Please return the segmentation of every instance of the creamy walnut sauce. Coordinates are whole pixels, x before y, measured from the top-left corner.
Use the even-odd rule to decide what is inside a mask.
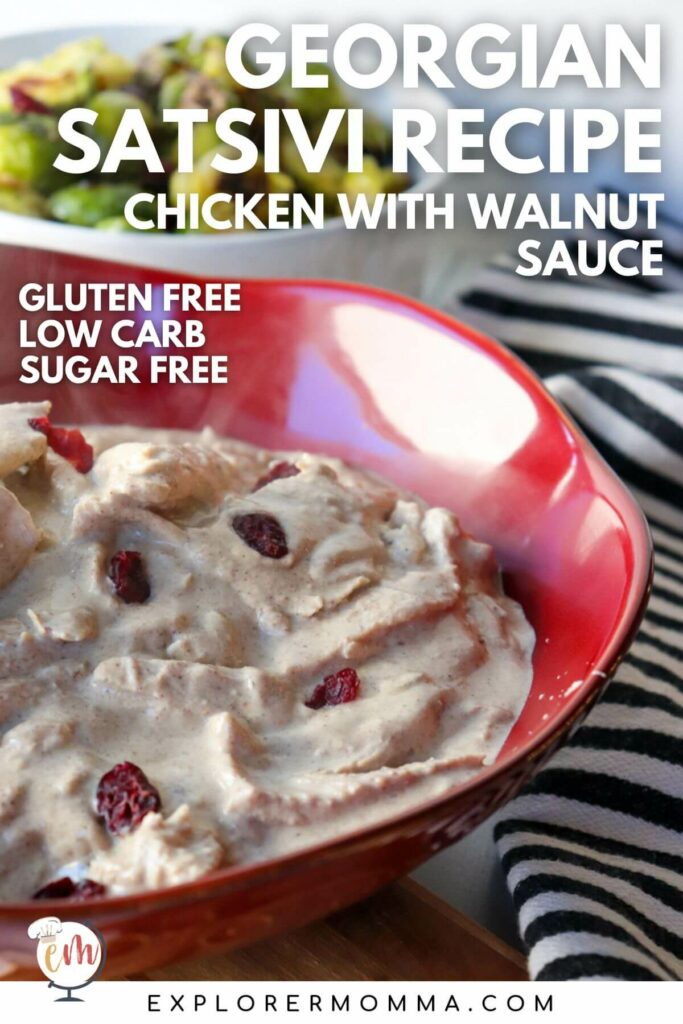
[[[73,453],[83,439],[74,431],[65,445],[45,427],[49,403],[0,406],[0,896],[7,901],[28,898],[53,880],[87,882],[98,892],[119,894],[180,883],[226,866],[273,857],[394,815],[442,794],[495,759],[523,705],[530,686],[533,633],[518,605],[503,594],[492,550],[462,532],[454,515],[335,459],[302,453],[274,453],[215,436],[124,427],[83,428],[95,455],[79,462]]]

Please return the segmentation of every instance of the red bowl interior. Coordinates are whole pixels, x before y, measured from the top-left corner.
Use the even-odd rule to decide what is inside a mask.
[[[105,901],[88,909],[89,916],[107,930],[107,921],[135,919],[143,934],[159,907],[250,891],[250,923],[214,938],[219,944],[239,943],[288,924],[297,900],[291,892],[279,902],[265,886],[294,872],[300,881],[330,856],[356,863],[358,884],[348,884],[336,899],[308,900],[304,920],[357,897],[466,831],[513,793],[596,696],[628,645],[643,612],[651,569],[651,547],[646,525],[633,499],[530,371],[502,347],[448,317],[408,300],[363,287],[314,282],[244,281],[240,311],[202,314],[207,339],[204,354],[229,354],[230,384],[97,384],[19,385],[18,320],[26,317],[29,337],[44,314],[21,313],[16,294],[25,282],[103,281],[164,282],[170,275],[62,255],[4,247],[0,251],[0,293],[3,323],[0,345],[0,401],[51,398],[55,422],[115,422],[193,429],[209,424],[217,430],[265,446],[328,452],[373,469],[431,502],[453,508],[466,528],[493,545],[505,571],[506,587],[522,604],[537,634],[532,692],[496,764],[451,795],[404,817],[333,844],[274,863],[228,871],[177,890]],[[0,934],[19,962],[16,940],[9,941],[2,922],[31,921],[32,905],[0,906]],[[269,923],[254,924],[253,912],[270,905]],[[154,354],[149,346],[138,352],[145,373]],[[97,352],[123,354],[103,341]],[[149,953],[131,961],[137,965],[157,959]],[[392,848],[392,865],[383,863]],[[169,948],[161,959],[179,953]],[[62,320],[70,314],[46,314]]]

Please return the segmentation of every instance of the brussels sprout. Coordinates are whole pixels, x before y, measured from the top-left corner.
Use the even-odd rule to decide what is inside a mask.
[[[268,216],[268,195],[275,193],[292,194],[295,190],[295,182],[290,176],[284,173],[264,173],[258,164],[252,171],[246,173],[242,178],[239,186],[235,187],[234,191],[243,193],[247,195],[252,195],[257,192],[264,192],[265,194],[262,200],[256,205],[255,210],[256,215],[266,221]],[[248,230],[250,225],[244,225]]]
[[[207,110],[210,119],[215,119],[221,112],[235,104],[236,98],[226,86],[196,71],[184,69],[175,72],[164,79],[158,91],[157,108],[160,114],[164,109],[183,108],[198,108]]]
[[[268,194],[272,192],[293,192],[295,185],[293,178],[285,173],[268,173],[263,170],[262,161],[258,161],[255,167],[241,175],[227,176],[210,165],[217,152],[226,155],[230,152],[228,147],[220,146],[207,152],[196,162],[194,171],[184,173],[176,171],[171,176],[169,192],[171,200],[175,202],[180,194],[197,193],[200,203],[216,192],[227,191],[231,193],[242,193],[249,196],[262,192]]]
[[[391,128],[377,117],[367,111],[364,111],[363,125],[364,143],[365,150],[373,155],[386,156],[391,153]]]
[[[110,217],[122,216],[127,200],[137,192],[137,186],[122,184],[93,184],[82,182],[58,190],[49,198],[50,212],[56,220],[80,226],[93,226]]]
[[[210,35],[199,41],[191,54],[190,60],[192,65],[203,74],[221,81],[230,83],[231,79],[225,62],[225,50],[227,38],[219,35]]]
[[[216,133],[215,122],[207,122],[195,125],[193,139],[193,152],[195,160],[199,159],[208,152],[215,149],[220,146],[221,142]]]
[[[271,101],[270,105],[297,108],[307,124],[312,125],[320,123],[330,109],[348,107],[348,99],[338,78],[324,65],[310,64],[309,69],[311,74],[326,74],[328,79],[328,85],[319,87],[293,88],[290,77],[284,77],[278,82],[263,91]]]
[[[219,82],[231,92],[242,93],[248,91],[233,78],[226,64],[225,53],[228,36],[215,34],[206,37],[195,44],[190,53],[190,64],[205,76]],[[243,56],[244,66],[255,73],[256,67],[245,52]]]
[[[293,178],[284,172],[267,173],[267,191],[270,193],[294,193],[296,185]]]
[[[152,46],[139,57],[135,72],[135,80],[146,88],[153,89],[158,89],[165,78],[176,71],[189,67],[189,48],[192,41],[192,34],[187,34],[177,40]]]
[[[219,146],[206,153],[197,161],[193,172],[182,173],[177,171],[171,175],[169,190],[170,199],[176,203],[180,195],[196,194],[200,204],[217,192],[241,193],[248,197],[260,193],[264,193],[264,199],[255,208],[256,216],[265,214],[266,196],[271,193],[294,192],[295,182],[290,176],[284,173],[266,173],[263,169],[262,161],[258,161],[255,167],[241,175],[232,176],[228,178],[210,165],[216,153],[229,154],[229,147]],[[215,211],[217,217],[223,218],[227,216],[218,206]],[[215,229],[204,223],[199,230],[208,232]]]
[[[118,86],[126,83],[132,78],[133,68],[130,62],[108,50],[102,40],[96,38],[77,41],[61,47],[41,60],[27,61],[0,73],[0,110],[14,110],[9,86],[25,83],[31,96],[48,108],[63,109],[82,104],[96,88],[113,85]]]
[[[51,116],[32,114],[20,116],[4,114],[0,116],[0,177],[8,179],[14,184],[29,186],[41,192],[46,192],[55,187],[63,180],[63,176],[53,167],[53,163],[63,146],[58,134],[56,122]]]
[[[206,109],[210,118],[215,118],[226,109],[233,105],[235,97],[226,86],[198,72],[189,75],[185,87],[178,97],[177,106],[185,108],[195,108]]]
[[[144,100],[130,93],[117,90],[106,90],[95,95],[89,103],[90,108],[97,114],[97,120],[91,130],[93,135],[103,148],[108,148],[113,139],[125,110],[135,108],[142,112],[147,127],[152,130],[155,123],[153,111]]]
[[[148,233],[163,230],[156,227],[145,229],[139,229],[135,227],[128,222],[123,214],[106,216],[97,222],[94,226],[101,230],[125,232],[142,231]],[[149,201],[138,201],[135,210],[136,215],[141,219],[155,219],[156,199]]]
[[[22,81],[26,82],[31,96],[47,108],[55,110],[63,110],[83,103],[95,87],[95,78],[91,68],[86,67],[79,70],[67,70],[57,73],[45,74],[40,77],[30,78],[19,80],[15,84],[22,88]]]
[[[406,175],[399,174],[380,166],[373,156],[365,156],[363,160],[363,170],[359,172],[347,172],[343,175],[339,191],[345,193],[352,199],[362,194],[371,197],[384,192],[399,192],[408,186],[408,180]]]
[[[43,196],[31,189],[25,188],[5,186],[0,185],[0,210],[31,217],[44,218],[49,218],[49,205]]]
[[[383,191],[383,177],[382,170],[372,156],[365,156],[363,160],[363,170],[359,172],[346,172],[342,177],[339,191],[345,193],[352,199],[362,194],[372,197]]]
[[[411,185],[410,177],[407,173],[401,172],[395,172],[389,167],[387,168],[382,168],[383,180],[383,191],[390,193],[398,193],[407,190]]]
[[[312,69],[328,75],[328,86],[315,89],[293,89],[290,78],[264,90],[249,90],[234,81],[225,65],[226,37],[217,33],[198,40],[190,34],[150,48],[134,67],[127,59],[110,51],[100,39],[87,39],[68,44],[41,60],[24,62],[0,75],[0,206],[36,216],[51,216],[69,223],[97,226],[103,230],[129,230],[122,213],[126,201],[150,175],[130,165],[114,177],[75,184],[52,166],[59,152],[78,154],[58,137],[56,113],[73,105],[89,106],[98,116],[90,131],[103,150],[110,146],[126,109],[139,109],[153,134],[165,170],[163,175],[170,198],[194,192],[201,201],[221,190],[249,195],[299,191],[308,196],[322,193],[328,213],[338,213],[337,194],[343,191],[350,196],[405,189],[410,180],[384,166],[391,148],[391,130],[371,114],[365,113],[364,163],[362,172],[350,175],[344,170],[348,124],[343,121],[331,151],[319,173],[307,172],[291,137],[281,144],[281,174],[265,174],[261,159],[251,173],[225,177],[210,166],[215,152],[233,153],[216,135],[215,120],[223,110],[243,105],[255,114],[248,136],[262,151],[265,108],[293,107],[299,110],[310,133],[317,132],[329,110],[349,105],[340,80],[322,65]],[[210,120],[194,126],[194,173],[169,172],[177,163],[177,130],[163,122],[159,113],[166,108],[207,109]],[[245,65],[253,71],[256,65],[245,56]],[[266,198],[258,204],[257,213],[268,203]],[[51,196],[46,204],[39,194]]]
[[[215,122],[209,121],[194,125],[193,140],[193,163],[196,167],[197,161],[209,151],[214,152],[221,147],[222,143],[216,132]],[[178,142],[176,136],[162,154],[162,159],[168,162],[171,166],[176,167],[178,162]]]
[[[157,109],[160,114],[165,109],[175,109],[181,106],[181,98],[189,83],[193,73],[183,69],[174,72],[166,76],[162,81],[159,88],[158,96]]]
[[[179,196],[194,193],[198,195],[200,203],[216,192],[221,190],[222,174],[210,165],[215,154],[222,151],[219,146],[206,153],[196,161],[192,172],[184,172],[176,171],[171,174],[169,182],[169,195],[172,202],[177,202]]]
[[[281,149],[281,167],[294,181],[299,190],[309,196],[320,192],[325,198],[325,205],[328,210],[337,210],[337,193],[342,190],[343,167],[331,156],[327,158],[319,172],[311,172],[306,169],[296,146],[291,138],[284,140]]]
[[[95,86],[98,90],[119,89],[131,83],[133,79],[135,69],[133,63],[125,57],[107,50],[95,56],[92,66],[92,70],[95,80]]]

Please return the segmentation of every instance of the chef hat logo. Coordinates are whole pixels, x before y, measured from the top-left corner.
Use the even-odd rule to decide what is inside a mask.
[[[28,929],[28,937],[35,940],[48,940],[53,938],[62,931],[63,926],[61,920],[56,917],[52,916],[38,919],[31,923]]]
[[[73,996],[73,991],[83,989],[100,975],[106,958],[106,945],[103,937],[94,926],[78,921],[62,921],[58,917],[50,915],[35,920],[28,925],[27,932],[29,938],[36,941],[36,961],[41,972],[48,979],[50,988],[68,994],[57,996],[58,1001],[80,1001],[80,996]]]

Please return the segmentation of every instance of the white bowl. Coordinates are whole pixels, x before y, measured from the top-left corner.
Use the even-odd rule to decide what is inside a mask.
[[[443,269],[445,246],[452,244],[445,230],[347,229],[340,218],[329,219],[323,229],[278,230],[186,236],[159,233],[107,232],[0,212],[0,241],[109,259],[168,270],[230,278],[258,277],[321,278],[361,281],[428,299],[436,289]],[[9,67],[24,59],[38,58],[75,39],[98,36],[114,51],[133,57],[154,43],[184,34],[188,26],[186,25],[92,26],[31,32],[0,38],[0,67]],[[431,111],[442,124],[449,104],[436,90],[427,88],[408,90],[393,85],[363,93],[363,104],[384,119],[395,106],[418,107]],[[447,174],[414,174],[410,192],[443,194],[446,190]]]

